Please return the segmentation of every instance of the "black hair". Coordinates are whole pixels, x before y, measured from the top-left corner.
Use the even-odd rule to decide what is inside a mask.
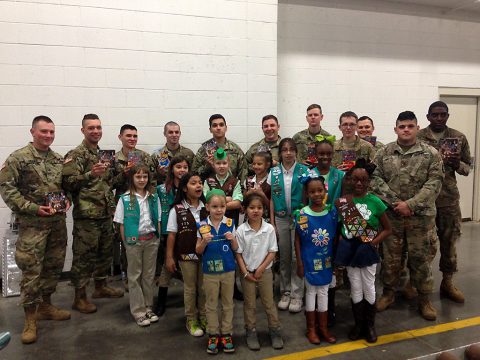
[[[343,113],[342,113],[339,118],[339,123],[341,126],[342,120],[342,118],[348,117],[352,117],[355,118],[356,122],[358,122],[358,116],[352,111],[347,111]]]
[[[302,193],[303,203],[305,204],[309,204],[308,193],[308,185],[313,182],[317,182],[317,181],[321,183],[324,189],[326,194],[327,194],[327,190],[325,186],[325,179],[323,176],[320,176],[316,177],[311,177],[308,179],[306,181],[303,185]]]
[[[32,128],[34,128],[37,123],[41,121],[43,121],[47,123],[53,123],[53,122],[48,116],[40,115],[38,116],[36,116],[32,121]]]
[[[320,105],[316,104],[312,104],[308,106],[306,111],[308,112],[309,111],[313,109],[319,109],[320,111],[320,113],[322,113],[322,109]]]
[[[262,119],[262,126],[264,122],[268,120],[273,119],[277,124],[277,125],[279,124],[278,121],[277,117],[271,114],[267,115],[265,115]]]
[[[120,129],[120,135],[123,134],[124,131],[128,130],[132,130],[137,131],[137,128],[135,126],[128,124],[124,124]]]
[[[400,113],[399,114],[396,121],[397,124],[400,121],[413,120],[417,123],[417,119],[413,111],[404,111]]]
[[[188,168],[189,172],[191,168],[191,164],[189,160],[186,156],[179,154],[173,157],[170,161],[168,167],[166,176],[165,185],[167,192],[168,193],[173,187],[174,189],[174,178],[173,169],[176,164],[186,161]]]
[[[253,200],[258,199],[262,203],[264,210],[268,208],[268,200],[264,193],[260,191],[253,189],[247,192],[244,197],[242,203],[243,208],[246,209],[250,204]]]
[[[85,114],[82,120],[82,128],[84,125],[86,120],[99,120],[99,118],[97,114],[89,113],[91,114]]]
[[[199,177],[201,181],[201,177],[198,173],[194,173],[190,172],[186,174],[185,174],[180,180],[177,193],[176,192],[175,198],[173,204],[173,206],[179,204],[184,200],[187,201],[186,193],[183,189],[185,188],[192,177]],[[200,199],[204,204],[205,202],[205,198],[203,192],[200,198]]]
[[[372,126],[374,126],[374,124],[373,119],[368,116],[362,116],[360,117],[359,117],[357,122],[359,121],[368,120],[370,121]]]
[[[295,151],[296,153],[298,152],[296,143],[295,142],[292,138],[288,138],[288,137],[282,139],[279,144],[279,162],[281,163],[283,162],[281,152],[282,154],[282,149],[285,144],[289,143]]]
[[[446,103],[442,101],[436,101],[430,105],[428,111],[428,113],[429,115],[434,107],[438,107],[445,108],[448,114],[449,110],[448,107]]]
[[[315,143],[315,151],[317,151],[317,149],[320,145],[324,144],[328,144],[328,145],[333,148],[332,149],[334,148],[334,144],[333,144],[329,141],[325,139],[324,139],[320,141]]]
[[[226,126],[226,121],[223,115],[219,114],[214,114],[210,116],[209,121],[209,126],[211,129],[213,120],[219,119],[223,119],[223,120]]]
[[[271,152],[263,151],[259,151],[261,152],[254,153],[252,158],[252,162],[253,162],[253,158],[256,156],[262,157],[269,165],[267,168],[268,171],[272,166],[273,164],[272,156]]]
[[[355,165],[351,168],[350,168],[348,172],[349,176],[351,176],[354,170],[359,169],[364,169],[367,173],[370,179],[372,175],[376,167],[376,166],[373,162],[367,161],[367,160],[363,158],[358,158],[360,159],[356,160]]]

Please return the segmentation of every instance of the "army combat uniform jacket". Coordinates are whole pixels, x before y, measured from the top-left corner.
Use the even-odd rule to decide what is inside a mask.
[[[308,128],[295,134],[292,139],[293,139],[297,146],[297,160],[303,164],[307,159],[312,158],[309,162],[311,166],[316,166],[316,161],[312,161],[316,158],[315,150],[316,136],[319,135],[327,136],[332,135],[326,131],[322,127],[318,134],[311,134]]]
[[[372,144],[362,139],[357,135],[355,140],[353,149],[356,155],[356,159],[363,158],[368,161],[373,161],[375,154],[375,149]],[[345,147],[343,138],[336,141],[334,145],[334,152],[332,160],[332,165],[337,167],[343,163],[343,150],[349,150]]]

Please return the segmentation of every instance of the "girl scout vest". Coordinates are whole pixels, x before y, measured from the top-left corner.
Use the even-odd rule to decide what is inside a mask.
[[[215,176],[206,179],[208,185],[210,189],[214,189],[214,188],[223,190],[227,196],[233,196],[233,192],[236,185],[239,180],[230,174],[227,177],[223,185],[223,187]],[[228,210],[224,213],[226,217],[234,220],[236,224],[238,224],[239,218],[239,210],[237,209],[235,210]]]
[[[124,208],[124,223],[125,241],[130,245],[134,245],[138,240],[139,235],[138,230],[140,219],[140,208],[137,199],[132,203],[130,198],[130,194],[125,194],[120,198],[123,202]],[[154,227],[157,229],[159,219],[158,208],[158,198],[157,194],[150,194],[148,197],[148,201],[151,219]],[[155,234],[158,238],[159,235],[157,230],[155,230]]]
[[[167,193],[165,184],[157,186],[157,192],[161,206],[161,235],[167,235],[168,233],[166,230],[167,226],[169,213],[173,203],[175,196],[175,192],[174,194],[173,188]]]
[[[182,203],[174,206],[177,219],[177,231],[174,251],[176,259],[183,261],[194,261],[199,260],[195,250],[197,239],[197,225],[194,217],[190,210],[184,207]],[[202,208],[200,212],[200,221],[207,219],[207,212],[205,208]]]
[[[202,256],[202,262],[203,272],[207,274],[217,274],[234,271],[235,269],[235,261],[233,252],[231,248],[231,242],[225,238],[225,233],[228,232],[234,233],[234,224],[232,219],[228,218],[224,218],[220,225],[219,229],[217,233],[214,227],[210,225],[207,221],[203,221],[199,226],[199,231],[201,235],[209,232],[213,235],[213,239],[207,245]]]
[[[337,223],[337,215],[336,211],[333,207],[328,213],[322,216],[313,216],[308,214],[302,209],[297,216],[295,222],[296,231],[300,237],[301,255],[304,267],[304,275],[310,285],[320,286],[329,284],[332,280],[333,268],[333,241],[336,233]]]
[[[282,218],[288,216],[288,211],[285,199],[285,192],[283,174],[281,164],[271,169],[271,194],[273,202],[275,216]],[[291,188],[291,213],[302,207],[302,186],[298,179],[303,174],[308,172],[308,168],[306,166],[297,163],[294,169]]]

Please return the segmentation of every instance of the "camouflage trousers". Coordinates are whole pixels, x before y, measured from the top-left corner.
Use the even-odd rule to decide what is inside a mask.
[[[400,275],[404,265],[405,257],[405,250],[408,254],[406,260],[412,284],[421,294],[430,294],[433,290],[433,283],[432,268],[431,264],[435,255],[437,247],[437,241],[435,221],[434,217],[424,216],[400,217],[388,209],[387,214],[392,226],[392,234],[382,243],[383,247],[382,280],[384,289],[395,291],[400,282]]]
[[[50,295],[55,292],[56,287],[64,266],[67,242],[67,230],[65,220],[61,220],[42,224],[39,220],[36,224],[30,224],[21,223],[19,229],[19,236],[16,245],[15,259],[18,266],[22,271],[22,279],[20,284],[22,297],[21,303],[24,307],[42,302],[42,295]]]
[[[461,213],[459,204],[458,202],[449,207],[441,207],[437,208],[436,224],[440,247],[440,260],[439,267],[441,272],[449,273],[453,273],[457,271],[457,262],[456,243],[461,234]]]
[[[112,217],[101,219],[74,219],[73,236],[73,258],[71,272],[71,278],[73,283],[76,288],[80,288],[86,286],[93,274],[94,280],[104,280],[110,272],[113,259],[113,237],[114,235]]]

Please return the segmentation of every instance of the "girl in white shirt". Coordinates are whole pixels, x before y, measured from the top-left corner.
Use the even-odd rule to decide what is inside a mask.
[[[129,190],[122,196],[118,202],[114,218],[115,222],[120,224],[120,234],[125,247],[128,264],[127,274],[129,286],[130,310],[137,324],[142,327],[151,325],[150,323],[158,321],[158,317],[152,312],[154,279],[159,241],[160,220],[161,208],[158,197],[151,184],[150,173],[147,166],[141,164],[134,167],[130,172],[129,179]]]

